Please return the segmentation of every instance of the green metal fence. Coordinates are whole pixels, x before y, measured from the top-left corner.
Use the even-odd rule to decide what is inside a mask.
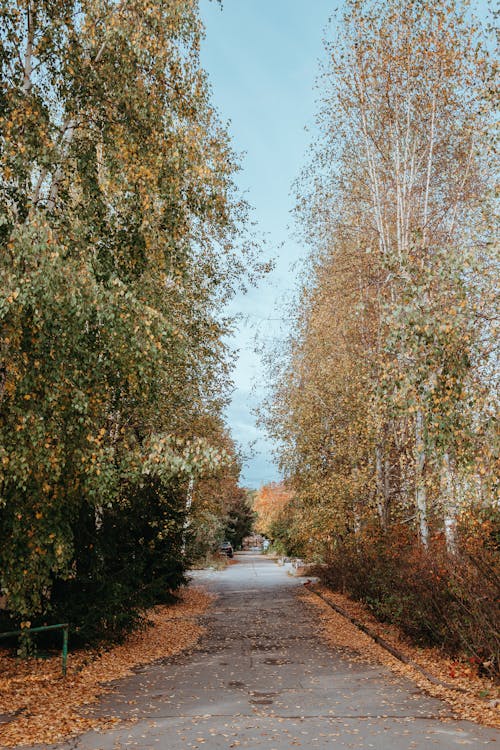
[[[46,626],[41,626],[33,628],[25,628],[25,629],[0,633],[0,639],[22,635],[26,633],[31,633],[51,631],[60,629],[63,631],[62,654],[62,675],[66,677],[67,669],[68,643],[69,635],[69,626],[68,622],[63,624],[57,624]]]

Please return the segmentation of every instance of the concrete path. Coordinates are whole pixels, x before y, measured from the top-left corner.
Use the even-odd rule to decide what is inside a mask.
[[[374,748],[380,750],[446,750],[466,746],[476,749],[500,741],[500,732],[465,722],[451,721],[447,705],[427,696],[412,683],[399,678],[384,668],[349,660],[349,653],[331,650],[316,634],[314,614],[295,598],[294,589],[303,583],[261,555],[239,554],[238,563],[221,572],[200,574],[195,577],[220,596],[206,618],[207,632],[195,650],[139,670],[134,676],[118,682],[114,692],[104,697],[93,713],[97,715],[118,715],[124,718],[137,717],[136,724],[104,733],[90,732],[61,746],[65,750],[119,750],[127,748],[174,750],[243,748],[247,750],[294,750],[298,748]]]

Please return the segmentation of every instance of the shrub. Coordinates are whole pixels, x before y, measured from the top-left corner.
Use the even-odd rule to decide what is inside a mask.
[[[324,583],[365,603],[379,619],[396,624],[415,642],[424,645],[436,645],[452,655],[465,653],[492,677],[500,675],[500,609],[498,595],[500,580],[500,561],[497,548],[491,543],[492,535],[468,535],[460,555],[448,556],[441,537],[434,538],[428,551],[412,542],[404,530],[400,530],[389,538],[365,536],[338,543],[321,572]]]

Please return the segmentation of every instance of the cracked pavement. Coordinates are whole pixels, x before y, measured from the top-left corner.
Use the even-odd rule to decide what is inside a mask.
[[[314,614],[293,595],[304,579],[292,578],[272,561],[260,555],[244,553],[237,556],[237,563],[219,572],[196,572],[193,580],[219,596],[203,620],[208,630],[193,650],[139,669],[132,676],[120,681],[90,710],[93,716],[117,716],[135,721],[104,732],[92,731],[55,747],[65,750],[119,750],[127,748],[174,750],[244,748],[248,750],[292,750],[296,748],[374,748],[378,750],[445,750],[465,746],[477,748],[500,741],[500,731],[453,719],[447,705],[426,695],[413,683],[397,676],[384,667],[352,659],[352,651],[331,649],[316,633]]]

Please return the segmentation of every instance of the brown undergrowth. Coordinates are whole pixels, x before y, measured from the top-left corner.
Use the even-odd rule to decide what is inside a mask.
[[[465,659],[451,659],[435,648],[424,648],[413,646],[398,627],[379,622],[364,605],[321,585],[314,586],[323,596],[358,620],[440,681],[452,683],[466,692],[459,692],[432,683],[413,667],[400,661],[339,613],[331,609],[328,604],[306,587],[300,590],[299,597],[319,615],[320,633],[332,647],[349,649],[355,659],[385,665],[397,674],[411,679],[429,694],[444,701],[451,706],[457,718],[474,721],[491,727],[500,728],[500,710],[494,704],[500,697],[500,690],[491,679],[479,675],[474,667]]]
[[[181,589],[179,602],[172,606],[157,606],[148,611],[148,625],[143,629],[130,634],[123,643],[104,651],[82,649],[70,654],[68,661],[68,674],[66,678],[61,677],[60,655],[45,659],[19,660],[11,657],[7,651],[0,649],[0,714],[15,715],[13,720],[0,725],[0,747],[13,747],[18,745],[55,742],[65,737],[73,736],[94,727],[112,726],[120,721],[116,718],[94,719],[80,714],[81,708],[95,702],[99,697],[111,689],[106,683],[130,675],[134,667],[173,655],[193,646],[205,630],[198,622],[199,616],[205,612],[213,597],[197,588]]]

